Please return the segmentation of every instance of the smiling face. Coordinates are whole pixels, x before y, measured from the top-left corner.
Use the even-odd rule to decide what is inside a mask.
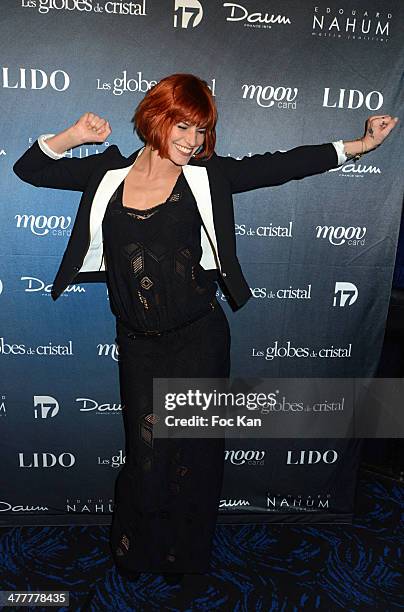
[[[168,155],[170,160],[177,165],[186,165],[192,156],[204,142],[206,129],[183,121],[172,126],[168,141]]]

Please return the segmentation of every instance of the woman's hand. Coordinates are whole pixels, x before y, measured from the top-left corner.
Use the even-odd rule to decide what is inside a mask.
[[[91,112],[87,112],[78,119],[73,125],[61,132],[46,140],[47,145],[56,153],[62,154],[66,151],[85,143],[103,143],[111,133],[112,131],[108,122]]]
[[[378,147],[387,137],[398,122],[398,117],[393,118],[389,115],[384,115],[380,116],[370,116],[367,120],[365,126],[365,132],[364,136],[357,140],[351,141],[343,141],[345,153],[348,159],[354,158],[359,159],[361,155]]]
[[[108,121],[91,112],[87,112],[79,118],[75,124],[70,128],[75,135],[77,140],[77,144],[81,144],[93,142],[102,143],[108,138],[112,131]]]
[[[398,121],[397,117],[394,118],[389,115],[385,115],[381,116],[371,116],[367,119],[365,127],[365,133],[362,138],[366,152],[369,151],[379,146],[386,138],[394,128]]]

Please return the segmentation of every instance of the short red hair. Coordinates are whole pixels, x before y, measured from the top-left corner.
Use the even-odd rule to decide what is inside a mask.
[[[217,119],[217,111],[213,96],[206,82],[192,74],[174,74],[164,78],[150,89],[138,106],[132,119],[136,131],[141,139],[159,151],[161,157],[168,158],[168,136],[173,125],[185,121],[189,123],[206,129],[204,142],[202,150],[194,158],[209,158],[213,154],[216,141],[216,134],[215,130]]]

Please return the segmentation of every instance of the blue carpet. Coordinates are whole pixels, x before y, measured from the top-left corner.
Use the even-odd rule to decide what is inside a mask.
[[[0,531],[0,589],[5,590],[69,590],[71,607],[58,608],[32,607],[4,607],[3,610],[41,611],[60,610],[115,612],[205,611],[264,612],[337,611],[355,612],[380,610],[392,611],[404,608],[402,572],[404,488],[399,482],[362,470],[358,490],[354,525],[281,524],[257,525],[218,525],[216,530],[211,573],[199,576],[187,575],[181,585],[169,586],[159,575],[143,574],[136,583],[131,583],[118,575],[109,556],[108,538],[109,526],[31,527],[3,527]]]

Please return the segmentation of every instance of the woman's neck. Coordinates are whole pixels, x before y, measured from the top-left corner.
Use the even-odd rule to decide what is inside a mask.
[[[139,157],[137,158],[135,166],[137,171],[143,174],[146,178],[153,179],[164,176],[167,177],[172,177],[179,176],[182,170],[182,167],[174,163],[170,159],[162,158],[160,156],[158,150],[152,149],[151,145],[147,144]]]

